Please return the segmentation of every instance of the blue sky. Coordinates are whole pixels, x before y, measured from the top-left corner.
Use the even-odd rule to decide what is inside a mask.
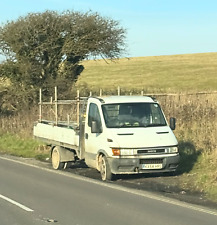
[[[8,21],[15,20],[20,16],[24,16],[31,12],[42,12],[46,10],[55,10],[61,12],[65,10],[72,10],[84,12],[90,10],[98,12],[102,16],[109,17],[120,22],[121,26],[127,29],[127,49],[128,53],[124,56],[130,57],[143,56],[151,56],[168,55],[192,53],[217,52],[217,0],[111,0],[107,1],[103,0],[19,0],[8,0],[0,2],[0,24],[2,25]]]

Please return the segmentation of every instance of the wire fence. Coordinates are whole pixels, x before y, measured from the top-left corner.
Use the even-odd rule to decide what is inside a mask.
[[[175,133],[179,140],[189,141],[193,142],[197,149],[217,149],[216,136],[217,138],[217,100],[216,102],[217,92],[206,92],[179,94],[172,94],[164,93],[166,94],[145,93],[142,91],[136,93],[128,91],[123,92],[119,86],[113,95],[142,95],[151,96],[157,99],[161,106],[167,118],[174,117],[177,119],[177,128]],[[7,117],[0,116],[0,130],[3,132],[7,132],[19,134],[22,136],[32,136],[33,123],[39,119],[41,113],[49,118],[50,118],[52,114],[54,122],[55,120],[55,102],[54,100],[51,110],[43,106],[43,111],[41,112],[38,106],[33,107],[16,115],[7,116]],[[77,118],[77,108],[70,105],[64,106],[58,106],[58,119],[66,121],[68,113],[69,119],[76,120]],[[86,97],[91,95],[98,96],[111,95],[111,93],[107,93],[100,89],[98,93],[94,92],[86,93],[80,91],[78,97],[86,95]],[[57,97],[56,101],[59,101],[58,96]],[[81,103],[80,108],[83,107]]]

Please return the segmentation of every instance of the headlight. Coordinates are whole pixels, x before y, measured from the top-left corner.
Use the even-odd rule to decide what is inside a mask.
[[[121,155],[134,155],[134,149],[121,149]]]
[[[134,149],[124,149],[112,148],[112,151],[114,156],[127,155],[134,155]]]
[[[166,152],[169,153],[177,153],[178,151],[178,147],[168,147],[170,148],[166,148]]]

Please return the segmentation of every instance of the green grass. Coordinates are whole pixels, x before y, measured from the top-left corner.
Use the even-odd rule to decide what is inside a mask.
[[[205,193],[207,197],[213,201],[217,202],[217,171],[216,169],[217,159],[216,155],[204,152],[201,154],[196,156],[198,157],[193,167],[189,172],[190,173],[184,173],[181,178],[181,183],[183,187],[194,191],[195,190]],[[187,161],[189,161],[188,158]]]
[[[13,134],[9,133],[5,133],[1,132],[0,135],[0,152],[3,154],[13,155],[26,158],[34,158],[38,159],[43,160],[49,156],[48,153],[48,152],[41,142],[40,144],[39,142],[29,138],[21,138],[20,136]]]
[[[188,54],[182,55],[162,56],[140,57],[126,59],[128,58],[121,59],[115,62],[111,62],[107,63],[103,60],[92,61],[92,60],[83,62],[85,69],[79,78],[77,83],[77,87],[87,86],[91,90],[98,90],[101,88],[107,91],[116,89],[118,85],[124,90],[129,91],[133,89],[148,92],[160,93],[164,92],[168,93],[187,92],[210,91],[215,91],[217,88],[217,81],[216,77],[217,73],[217,53],[202,53],[200,54]]]

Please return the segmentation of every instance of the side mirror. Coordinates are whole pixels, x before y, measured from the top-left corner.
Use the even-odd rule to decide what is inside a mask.
[[[91,133],[102,133],[102,129],[100,125],[99,127],[99,123],[96,121],[92,121],[91,126]]]
[[[170,120],[170,128],[173,130],[177,129],[176,128],[176,118],[171,117]]]

